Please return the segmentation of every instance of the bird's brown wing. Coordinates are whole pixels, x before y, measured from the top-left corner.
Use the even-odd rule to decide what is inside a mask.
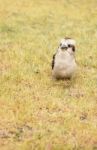
[[[52,70],[54,68],[55,60],[55,58],[56,54],[53,55],[52,64]]]

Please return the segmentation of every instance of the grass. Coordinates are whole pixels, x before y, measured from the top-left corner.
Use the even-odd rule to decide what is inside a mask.
[[[0,150],[97,150],[97,14],[96,16],[97,8],[97,0],[92,0],[85,1],[83,0],[45,0],[16,0],[18,1],[10,0],[0,0]],[[53,53],[55,52],[58,45],[59,40],[66,36],[74,38],[77,42],[76,55],[76,59],[79,67],[76,77],[69,81],[56,81],[52,80],[51,71],[51,62]]]

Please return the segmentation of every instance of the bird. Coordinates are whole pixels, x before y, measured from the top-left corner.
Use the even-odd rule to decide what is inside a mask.
[[[52,74],[53,78],[58,79],[71,79],[75,72],[77,68],[77,64],[75,58],[75,54],[76,48],[75,50],[76,41],[74,39],[66,37],[66,38],[61,39],[60,43],[56,52],[53,56],[52,63]]]

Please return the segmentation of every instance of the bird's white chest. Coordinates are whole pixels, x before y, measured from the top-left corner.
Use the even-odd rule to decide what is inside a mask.
[[[63,54],[65,53],[59,53],[56,55],[54,68],[53,72],[53,75],[57,77],[57,76],[60,77],[65,78],[63,77],[68,77],[72,75],[76,68],[76,64],[75,61],[74,56],[71,55],[67,53]]]

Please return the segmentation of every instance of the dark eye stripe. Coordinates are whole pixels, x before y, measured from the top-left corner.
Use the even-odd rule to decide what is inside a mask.
[[[75,51],[75,46],[70,44],[68,44],[68,47],[72,48],[73,51]]]

